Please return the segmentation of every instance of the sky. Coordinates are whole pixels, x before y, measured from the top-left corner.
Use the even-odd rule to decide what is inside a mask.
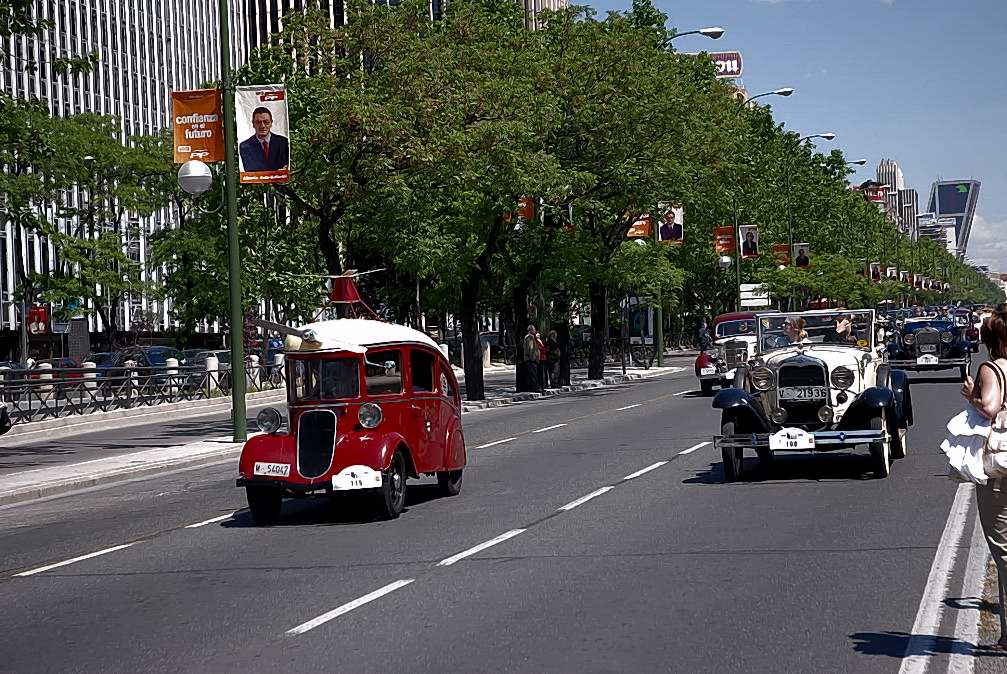
[[[839,147],[850,160],[865,158],[869,163],[849,178],[855,184],[874,177],[879,160],[891,157],[903,168],[908,186],[920,192],[921,211],[925,210],[932,181],[974,178],[983,182],[967,253],[970,258],[1007,273],[1007,68],[1003,45],[1007,21],[1007,0],[654,0],[678,32],[719,25],[727,31],[718,41],[701,36],[684,36],[675,41],[676,48],[684,52],[740,50],[744,58],[743,84],[751,96],[785,86],[797,90],[790,98],[759,99],[772,105],[775,118],[803,135],[832,131],[837,140],[819,146],[824,151]],[[629,9],[632,0],[598,0],[593,4],[600,12]]]

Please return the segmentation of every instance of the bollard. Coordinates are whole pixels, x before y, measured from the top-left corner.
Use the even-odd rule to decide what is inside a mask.
[[[259,381],[260,370],[259,367],[259,356],[253,354],[248,357],[247,362],[248,366],[247,385],[247,390],[251,391],[255,391]]]
[[[491,349],[489,341],[484,339],[480,342],[482,362],[483,369],[491,367]]]
[[[209,395],[218,390],[220,382],[219,373],[219,362],[216,356],[208,355],[205,362],[207,394]]]
[[[53,377],[51,363],[42,363],[37,366],[40,371],[39,376],[39,381],[52,381]],[[47,399],[51,398],[53,393],[53,385],[51,384],[39,386],[39,392],[44,395]]]
[[[96,362],[85,361],[80,365],[85,371],[82,375],[84,382],[84,389],[91,391],[95,390],[97,386],[96,375]]]
[[[126,396],[126,407],[129,408],[133,406],[133,400],[136,394],[138,375],[134,368],[136,367],[136,361],[132,360],[127,360],[123,363],[124,369],[124,380],[121,385],[124,388]]]
[[[178,374],[179,362],[177,358],[166,358],[166,373],[168,381],[168,393],[173,396],[178,390]]]
[[[278,388],[283,384],[283,379],[282,375],[285,361],[284,353],[280,352],[275,354],[273,360],[273,369],[270,376],[270,380],[274,387]]]
[[[9,375],[10,367],[0,366],[0,392],[2,392],[2,396],[0,396],[0,404],[13,401],[13,397],[7,392],[7,382]]]

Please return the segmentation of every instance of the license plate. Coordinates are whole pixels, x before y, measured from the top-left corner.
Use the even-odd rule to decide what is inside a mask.
[[[289,477],[290,469],[290,464],[259,462],[255,462],[253,470],[253,474],[271,477]]]
[[[922,355],[917,358],[917,364],[928,365],[935,365],[939,363],[938,357],[931,355]]]
[[[779,400],[813,401],[818,400],[826,400],[828,397],[828,389],[824,387],[808,386],[801,386],[797,387],[784,387],[779,389],[778,396]]]
[[[937,345],[926,344],[922,344],[919,348],[921,353],[936,353],[937,349]]]
[[[381,487],[382,482],[381,473],[366,466],[356,465],[347,468],[332,477],[332,486],[334,491],[342,491],[360,489],[365,489]]]
[[[702,367],[701,370],[701,375],[714,375],[717,371],[715,367]]]
[[[815,439],[813,435],[800,429],[785,428],[769,436],[769,442],[770,450],[807,450],[815,448]]]

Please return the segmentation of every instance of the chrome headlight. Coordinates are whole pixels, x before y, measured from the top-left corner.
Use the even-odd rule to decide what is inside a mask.
[[[772,370],[764,366],[753,369],[750,376],[755,389],[761,391],[766,391],[774,387],[775,381],[775,376]]]
[[[855,376],[852,370],[844,366],[839,366],[831,371],[830,379],[833,387],[840,389],[847,389],[852,387],[855,381]]]
[[[771,420],[775,423],[781,425],[787,421],[788,416],[786,410],[782,408],[776,408],[771,411],[770,416]]]
[[[941,333],[941,341],[947,344],[952,342],[954,338],[953,333],[949,331],[945,331]]]
[[[283,420],[282,416],[279,411],[272,407],[268,407],[259,411],[256,417],[256,422],[259,429],[264,433],[273,434],[281,427]]]
[[[365,403],[358,408],[358,421],[364,428],[371,429],[376,428],[381,422],[383,418],[383,414],[379,405],[372,403]]]
[[[822,423],[828,423],[832,421],[834,414],[833,409],[828,405],[824,405],[818,410],[817,415],[819,419]]]
[[[907,345],[912,345],[915,341],[915,336],[911,333],[907,333],[903,335],[903,342]]]

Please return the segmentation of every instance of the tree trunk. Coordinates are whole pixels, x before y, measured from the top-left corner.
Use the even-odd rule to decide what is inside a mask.
[[[529,321],[527,302],[527,286],[515,286],[511,292],[511,304],[510,308],[512,321],[513,342],[516,346],[515,359],[515,386],[517,393],[529,390],[527,373],[524,367],[523,353],[521,347],[526,334]]]
[[[570,386],[570,347],[569,300],[564,290],[560,290],[556,295],[554,302],[554,310],[556,314],[557,321],[553,326],[557,333],[557,340],[560,351],[560,371],[559,386]]]
[[[603,283],[593,282],[589,286],[589,292],[591,312],[591,336],[588,369],[588,379],[603,379],[606,353],[608,330],[608,311],[607,288]]]
[[[319,249],[323,256],[328,274],[335,275],[339,275],[343,273],[338,246],[333,237],[333,230],[335,223],[333,219],[324,215],[320,219],[318,231],[319,239]]]
[[[461,295],[460,318],[462,333],[463,366],[465,375],[465,381],[466,399],[470,401],[484,400],[485,396],[481,352],[477,319],[478,295],[480,283],[478,273],[473,273],[463,283]]]

